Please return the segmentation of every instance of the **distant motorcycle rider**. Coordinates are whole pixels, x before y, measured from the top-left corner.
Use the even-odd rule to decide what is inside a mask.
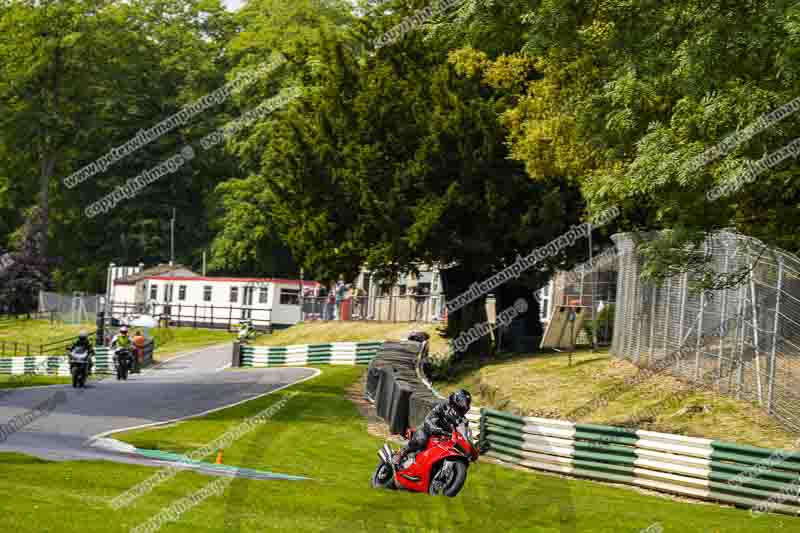
[[[458,425],[467,423],[466,415],[471,407],[471,395],[466,390],[462,389],[451,394],[448,399],[439,403],[427,414],[421,427],[417,429],[408,444],[397,453],[394,460],[395,465],[401,465],[410,453],[423,451],[426,447],[431,436],[449,435]]]
[[[80,331],[78,338],[68,349],[69,352],[79,347],[83,347],[87,349],[89,363],[88,374],[91,374],[93,369],[94,361],[93,359],[95,354],[93,345],[85,331]]]
[[[117,360],[117,356],[116,352],[120,349],[129,349],[133,356],[133,344],[131,339],[128,334],[128,330],[127,326],[122,326],[119,331],[118,335],[114,336],[111,342],[111,349],[113,350],[115,363]]]

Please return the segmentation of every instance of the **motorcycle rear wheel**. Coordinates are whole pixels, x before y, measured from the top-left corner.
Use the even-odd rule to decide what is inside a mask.
[[[396,487],[394,479],[394,472],[391,466],[384,462],[380,462],[372,476],[371,483],[373,488],[391,489],[395,489]]]
[[[463,487],[466,480],[467,470],[467,465],[462,461],[445,460],[437,471],[432,477],[429,487],[429,494],[434,496],[441,495],[449,497],[455,497]],[[434,482],[447,462],[451,464],[451,472],[447,479],[443,481],[443,487]]]

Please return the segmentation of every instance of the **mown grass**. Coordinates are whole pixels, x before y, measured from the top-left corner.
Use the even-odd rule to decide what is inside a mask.
[[[29,343],[32,355],[39,355],[39,346],[53,342],[76,337],[81,330],[89,332],[96,330],[95,323],[87,322],[82,324],[72,325],[56,322],[51,324],[49,320],[39,319],[19,319],[0,325],[0,350],[4,350],[5,356],[14,356],[14,343],[17,342],[17,355],[26,355],[27,346]]]
[[[447,351],[447,341],[440,332],[441,326],[427,323],[396,323],[364,321],[320,321],[299,324],[283,330],[279,330],[270,335],[260,335],[253,344],[257,345],[276,346],[316,343],[362,341],[398,340],[406,338],[411,331],[426,331],[430,336],[430,353]]]
[[[62,384],[71,384],[71,378],[66,376],[51,376],[26,374],[24,375],[0,375],[0,389],[17,388],[21,388],[34,386],[38,386]]]
[[[326,367],[321,376],[288,389],[206,417],[155,430],[142,430],[115,436],[138,446],[180,452],[196,449],[294,391],[299,392],[277,414],[224,451],[223,463],[314,477],[313,482],[235,480],[222,496],[209,498],[161,529],[166,532],[235,531],[381,532],[386,531],[453,531],[464,532],[509,531],[597,533],[638,532],[658,522],[665,531],[754,533],[800,531],[799,518],[767,515],[754,520],[746,511],[709,505],[678,502],[629,489],[511,469],[483,462],[471,467],[464,491],[455,499],[434,498],[420,494],[372,490],[368,485],[381,441],[366,434],[366,422],[344,396],[345,389],[362,376],[363,368]],[[97,462],[49,463],[19,455],[1,454],[0,510],[5,531],[123,531],[138,526],[180,498],[188,496],[215,479],[191,473],[181,473],[120,511],[113,511],[106,502],[155,473],[155,469]],[[572,520],[561,528],[560,515],[569,516],[568,505],[573,505]]]
[[[464,387],[476,395],[476,403],[529,415],[563,419],[573,411],[610,391],[638,372],[635,365],[604,352],[581,351],[573,356],[573,367],[568,367],[568,354],[551,353],[499,358],[482,367],[464,370],[449,382],[437,383],[445,392]],[[675,394],[687,388],[686,384],[670,376],[660,376],[645,381],[620,395],[609,395],[609,403],[574,421],[623,426],[632,422],[640,429],[729,441],[771,448],[792,448],[798,436],[782,428],[762,410],[755,405],[711,392],[696,391],[682,397]],[[675,396],[676,401],[667,401]]]

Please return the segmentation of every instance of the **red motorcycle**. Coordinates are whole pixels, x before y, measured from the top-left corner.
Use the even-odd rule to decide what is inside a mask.
[[[432,495],[456,496],[462,488],[466,480],[468,465],[478,460],[479,450],[472,437],[468,424],[463,424],[454,430],[450,436],[431,436],[425,450],[408,456],[400,466],[396,468],[392,460],[395,453],[387,443],[377,452],[381,460],[372,477],[372,486],[376,488],[403,489],[416,492],[427,492]]]

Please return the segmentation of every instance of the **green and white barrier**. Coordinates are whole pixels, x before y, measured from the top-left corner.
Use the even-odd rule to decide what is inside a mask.
[[[27,374],[69,376],[70,374],[66,356],[21,356],[19,357],[6,357],[0,358],[0,374],[7,375],[23,375]]]
[[[70,376],[70,369],[67,356],[25,356],[23,357],[8,357],[0,358],[0,374],[11,375],[43,375]],[[95,347],[94,374],[115,374],[111,351],[106,347]]]
[[[372,342],[341,342],[321,344],[281,346],[283,347],[241,345],[241,358],[243,367],[301,366],[324,364],[368,364],[376,355],[383,344],[382,340]]]
[[[533,469],[629,485],[706,500],[776,512],[800,515],[800,456],[788,451],[758,448],[719,441],[646,431],[532,417],[521,417],[489,409],[481,409],[481,440],[491,444],[487,455],[504,462]]]

